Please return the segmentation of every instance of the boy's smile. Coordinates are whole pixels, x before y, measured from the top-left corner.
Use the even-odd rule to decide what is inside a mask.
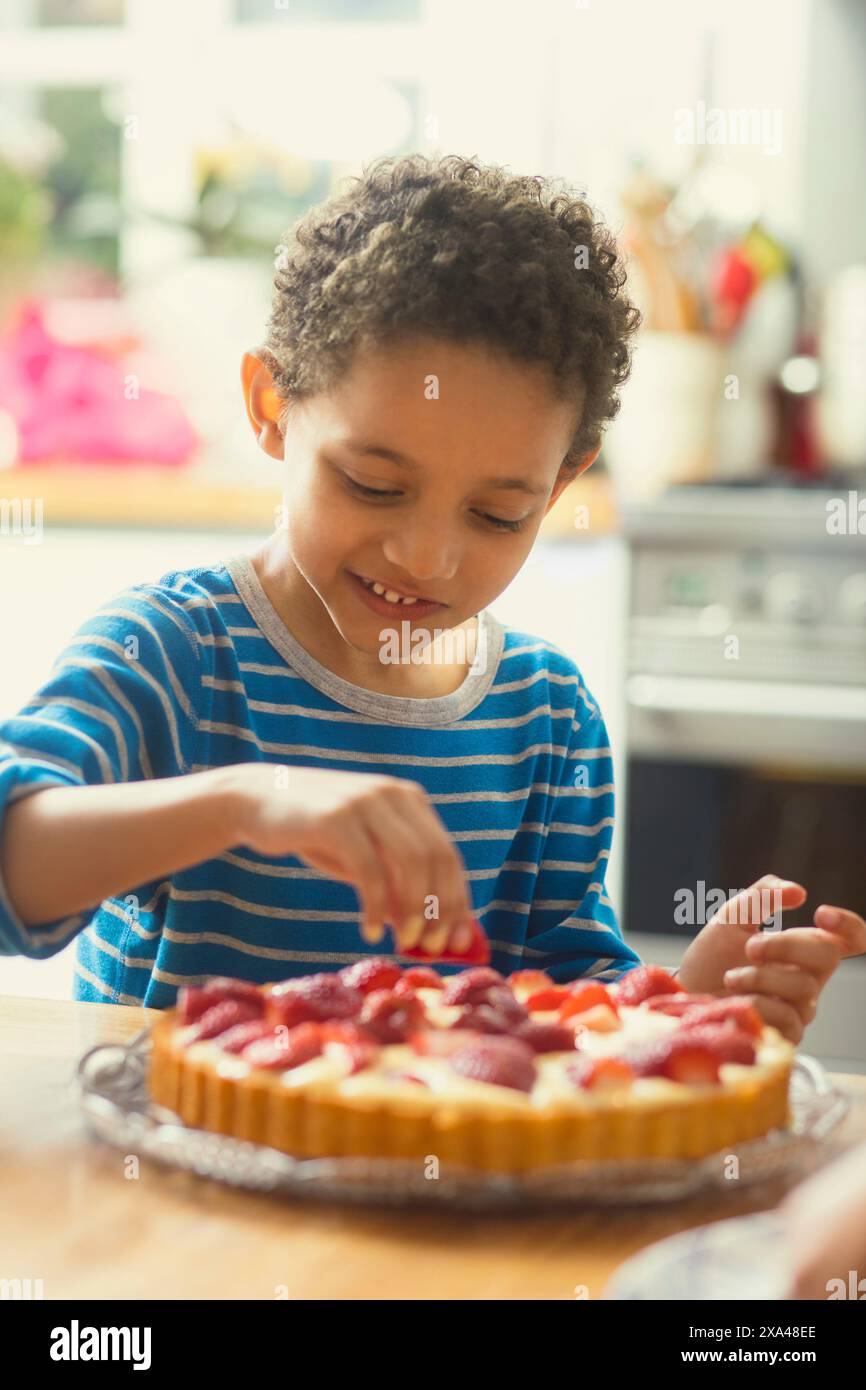
[[[244,357],[242,373],[248,415],[264,450],[285,462],[286,529],[276,531],[253,559],[263,586],[289,630],[315,658],[346,680],[383,693],[421,698],[449,693],[463,682],[466,664],[444,666],[437,658],[438,633],[459,628],[474,636],[475,616],[507,587],[529,553],[542,519],[570,478],[557,477],[578,423],[576,403],[557,400],[545,372],[479,346],[417,336],[399,345],[358,352],[349,370],[332,389],[297,403],[286,417],[284,439],[268,403],[273,382],[266,366],[251,353]],[[409,623],[415,640],[433,644],[430,664],[390,665],[382,661],[383,634]]]

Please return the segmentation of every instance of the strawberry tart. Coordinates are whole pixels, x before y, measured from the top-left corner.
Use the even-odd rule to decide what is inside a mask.
[[[493,1173],[515,1173],[578,1160],[698,1158],[786,1126],[793,1045],[764,1023],[748,999],[688,994],[670,974],[655,965],[636,967],[614,985],[585,980],[559,986],[541,971],[521,970],[507,977],[484,965],[443,978],[427,965],[404,969],[386,957],[365,957],[336,973],[318,973],[264,986],[222,977],[180,990],[175,1008],[161,1015],[154,1026],[149,1088],[152,1098],[194,1127],[249,1140],[300,1157],[348,1156],[424,1158]]]

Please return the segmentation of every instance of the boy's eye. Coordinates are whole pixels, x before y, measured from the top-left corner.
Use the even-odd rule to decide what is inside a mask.
[[[346,482],[353,490],[366,497],[377,498],[398,497],[402,495],[399,490],[387,490],[372,488],[357,481],[346,474],[342,474]],[[516,532],[524,527],[528,518],[516,519],[509,519],[499,518],[483,512],[476,512],[477,515],[498,529]]]
[[[390,491],[371,488],[358,482],[347,475],[344,475],[346,482],[354,489],[363,495],[375,497],[387,497],[400,495],[399,491]]]
[[[498,528],[506,529],[510,531],[519,531],[524,527],[528,518],[516,519],[509,519],[497,518],[485,513],[477,513],[484,519]]]

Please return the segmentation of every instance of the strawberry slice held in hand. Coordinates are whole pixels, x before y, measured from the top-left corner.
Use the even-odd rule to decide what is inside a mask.
[[[450,950],[439,954],[434,954],[420,947],[415,947],[399,952],[404,957],[423,961],[436,960],[442,962],[485,965],[489,963],[491,955],[489,941],[479,921],[473,917],[472,922],[472,939],[465,953],[458,954]]]

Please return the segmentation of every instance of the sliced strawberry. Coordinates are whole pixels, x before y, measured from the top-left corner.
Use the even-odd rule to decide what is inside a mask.
[[[727,998],[713,999],[711,1003],[697,1004],[682,1015],[684,1024],[724,1023],[732,1025],[757,1038],[763,1033],[763,1023],[761,1017],[749,998],[745,996],[731,996]]]
[[[572,1015],[567,1019],[561,1021],[572,1027],[600,1032],[609,1032],[618,1031],[622,1026],[619,1014],[615,1010],[615,1006],[612,1000],[607,1003],[594,1005],[577,1015]]]
[[[579,1058],[567,1065],[566,1075],[573,1084],[583,1089],[610,1089],[630,1084],[636,1075],[627,1062],[620,1058],[610,1057],[591,1058],[587,1056]]]
[[[691,1039],[687,1031],[683,1030],[630,1051],[626,1058],[638,1076],[649,1077],[656,1076],[663,1077],[685,1084],[709,1084],[718,1082],[719,1057],[705,1044]]]
[[[550,1011],[557,1011],[566,1003],[570,996],[570,991],[568,987],[554,985],[540,990],[530,995],[526,1002],[526,1006],[531,1012]]]
[[[239,1023],[218,1036],[216,1040],[221,1050],[230,1054],[240,1054],[248,1043],[271,1034],[273,1030],[272,1024],[263,1019],[255,1019],[248,1022]]]
[[[756,1047],[753,1037],[728,1023],[716,1024],[704,1024],[688,1025],[680,1030],[680,1035],[688,1035],[691,1041],[700,1043],[711,1050],[720,1063],[735,1063],[743,1065],[754,1065],[756,1058]]]
[[[278,1070],[290,1070],[320,1055],[324,1047],[319,1027],[312,1023],[303,1023],[287,1032],[280,1027],[271,1034],[249,1043],[240,1054],[243,1060],[258,1068]]]
[[[570,989],[568,997],[558,1009],[558,1018],[562,1021],[600,1005],[604,1005],[618,1013],[614,998],[609,989],[597,982],[585,982],[577,984]]]
[[[626,973],[613,988],[618,1003],[630,1006],[635,1006],[656,995],[684,992],[683,987],[672,974],[657,965],[642,965]]]
[[[507,983],[512,990],[519,990],[528,994],[536,993],[543,989],[555,985],[552,979],[545,971],[534,969],[527,969],[514,972],[507,977]]]
[[[472,939],[469,947],[465,953],[459,954],[450,951],[443,954],[435,955],[417,946],[400,953],[405,956],[412,959],[425,960],[435,960],[445,962],[458,962],[468,964],[486,965],[490,959],[490,950],[489,941],[481,925],[476,919],[472,919]]]
[[[487,1037],[483,1039],[475,1039],[451,1055],[450,1064],[453,1071],[464,1078],[526,1092],[532,1091],[536,1076],[536,1070],[533,1051],[528,1044],[511,1037]]]
[[[707,994],[693,994],[680,992],[668,995],[657,995],[652,997],[645,1002],[645,1006],[648,1010],[662,1013],[676,1017],[681,1016],[689,1009],[698,1004],[714,1002],[715,996]]]
[[[416,996],[398,995],[389,990],[375,991],[367,996],[358,1020],[364,1031],[383,1044],[400,1043],[405,1041],[410,1034],[422,1027],[426,1016],[423,1004]]]
[[[257,1005],[247,1000],[239,999],[226,999],[212,1005],[192,1026],[189,1041],[203,1041],[215,1038],[237,1025],[255,1019],[258,1015]]]
[[[379,989],[392,989],[401,978],[402,970],[395,962],[382,956],[366,957],[339,971],[339,977],[347,987],[358,990],[365,995]]]
[[[488,967],[477,967],[447,978],[444,983],[441,999],[442,1005],[451,1005],[480,1002],[488,989],[505,985],[504,977],[497,971]]]
[[[322,972],[295,979],[291,979],[271,987],[267,1001],[267,1017],[273,1023],[292,1028],[300,1023],[354,1017],[361,1012],[365,996],[358,990],[347,986],[338,974]]]
[[[338,1049],[349,1060],[349,1074],[354,1074],[370,1065],[379,1051],[377,1044],[353,1021],[336,1021],[317,1025],[325,1052]]]
[[[576,1043],[575,1034],[572,1029],[560,1023],[553,1022],[549,1023],[531,1020],[527,1020],[517,1028],[513,1035],[530,1046],[535,1053],[544,1053],[574,1050]]]
[[[211,977],[201,986],[187,986],[180,989],[177,996],[177,1021],[181,1024],[189,1024],[195,1021],[216,1004],[226,999],[242,999],[257,1007],[260,1014],[264,1012],[265,1002],[261,987],[251,982],[227,977]]]
[[[524,1020],[518,1020],[504,1012],[486,1004],[472,1004],[462,1008],[453,1025],[454,1029],[462,1031],[466,1030],[486,1034],[506,1034],[516,1031]]]
[[[401,977],[394,987],[395,992],[402,993],[406,990],[433,989],[441,990],[444,986],[444,980],[436,971],[429,967],[411,967],[402,972]]]
[[[528,1011],[525,1005],[518,1000],[507,986],[494,986],[487,989],[483,998],[483,1005],[496,1010],[512,1020],[521,1021],[528,1019]]]
[[[476,1039],[476,1035],[469,1030],[447,1029],[434,1029],[430,1028],[413,1033],[408,1040],[414,1051],[420,1055],[449,1056]]]

